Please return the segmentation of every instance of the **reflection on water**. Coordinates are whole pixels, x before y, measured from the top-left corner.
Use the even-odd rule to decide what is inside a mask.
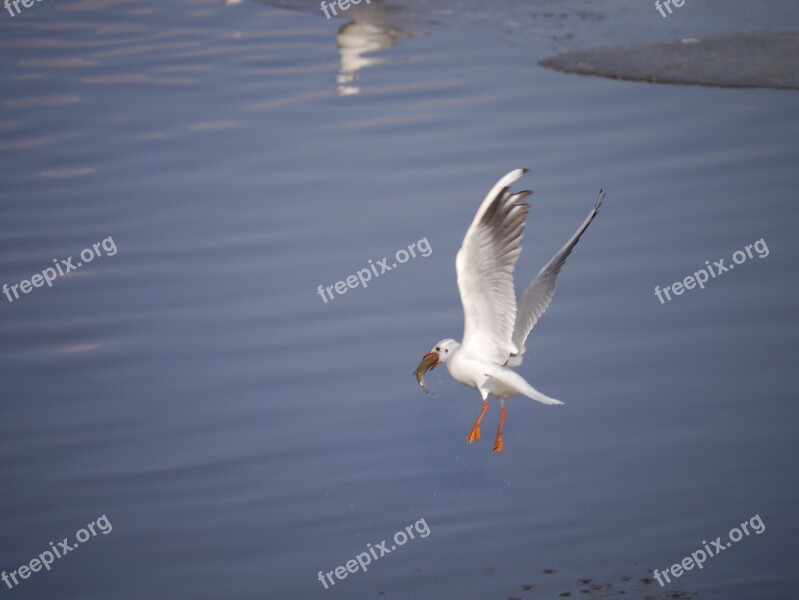
[[[366,22],[359,21],[357,12],[355,21],[342,25],[336,35],[336,41],[340,59],[340,68],[336,80],[338,84],[337,90],[339,95],[351,95],[358,94],[360,90],[356,84],[358,71],[366,67],[385,63],[388,59],[384,57],[365,56],[368,54],[394,47],[400,37],[409,37],[411,34]]]
[[[113,521],[115,535],[26,580],[10,593],[15,598],[101,600],[259,598],[431,598],[676,597],[684,589],[702,599],[792,598],[797,526],[797,385],[796,237],[799,121],[795,94],[636,84],[570,76],[535,67],[550,49],[510,46],[496,39],[524,15],[533,23],[573,22],[578,0],[565,0],[567,18],[530,0],[429,2],[452,24],[478,20],[484,35],[420,36],[386,5],[345,22],[325,21],[315,0],[305,12],[280,9],[252,0],[229,4],[216,0],[60,0],[35,4],[28,18],[0,19],[0,159],[3,165],[0,285],[26,280],[53,260],[110,235],[120,244],[115,259],[66,276],[64,284],[0,305],[0,571],[15,569],[99,513]],[[556,389],[569,402],[559,412],[509,400],[513,422],[502,459],[463,440],[480,402],[436,370],[434,400],[422,394],[408,373],[428,344],[463,325],[454,274],[455,252],[486,188],[514,166],[529,166],[533,208],[518,269],[531,277],[563,242],[602,186],[610,195],[588,246],[559,281],[558,297],[538,326],[523,374],[543,389]],[[762,236],[769,241],[769,260],[668,305],[659,305],[652,288]],[[423,235],[436,250],[428,259],[334,302],[322,304],[315,290]],[[669,564],[758,511],[770,530],[661,590],[648,569]],[[429,538],[324,591],[315,575],[421,516],[431,525]],[[485,424],[496,425],[499,408],[491,405]]]
[[[399,39],[413,36],[409,28],[388,24],[394,17],[389,14],[392,9],[391,5],[377,0],[372,0],[371,4],[361,3],[341,12],[330,23],[345,20],[336,33],[336,44],[340,66],[336,77],[337,95],[344,96],[360,94],[361,90],[357,84],[359,71],[366,67],[384,64],[390,60],[387,56],[373,56],[378,52],[388,50],[396,46]],[[289,1],[281,4],[296,9],[303,10],[317,14],[319,10],[318,3]]]

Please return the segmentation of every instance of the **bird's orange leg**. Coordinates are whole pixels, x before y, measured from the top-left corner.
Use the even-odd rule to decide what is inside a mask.
[[[495,444],[493,450],[495,452],[500,453],[504,451],[504,447],[502,435],[502,430],[504,423],[506,415],[506,410],[503,402],[501,408],[500,419],[498,431],[496,437]]]
[[[481,412],[474,424],[470,432],[467,436],[467,441],[470,445],[473,441],[480,440],[480,425],[481,421],[488,409],[489,404],[487,399],[483,399],[483,404]]]

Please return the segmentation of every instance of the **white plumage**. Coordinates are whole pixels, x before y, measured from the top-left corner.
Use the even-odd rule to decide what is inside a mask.
[[[487,194],[468,229],[456,259],[457,280],[464,311],[464,334],[462,343],[449,339],[441,340],[425,357],[415,373],[421,384],[424,372],[441,362],[446,363],[451,376],[460,383],[478,389],[483,400],[483,409],[467,438],[468,443],[480,439],[480,422],[488,407],[488,396],[492,395],[501,401],[500,423],[494,450],[500,453],[503,449],[502,431],[505,415],[504,401],[511,396],[523,395],[545,404],[558,405],[563,403],[540,392],[511,368],[522,364],[526,340],[533,327],[549,305],[555,290],[558,276],[566,260],[596,215],[604,197],[602,193],[583,223],[565,245],[550,260],[524,290],[517,300],[514,287],[513,272],[520,252],[525,221],[530,207],[524,200],[533,192],[525,191],[510,193],[510,186],[525,173],[527,169],[516,169],[503,176]]]

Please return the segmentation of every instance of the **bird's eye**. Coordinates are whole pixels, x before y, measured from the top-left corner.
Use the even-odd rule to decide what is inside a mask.
[[[438,347],[436,347],[435,350],[436,352],[440,352],[440,348]]]

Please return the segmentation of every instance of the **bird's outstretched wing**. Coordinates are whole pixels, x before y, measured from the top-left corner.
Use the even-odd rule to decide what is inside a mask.
[[[481,204],[467,232],[456,259],[457,280],[464,311],[464,334],[462,348],[471,355],[487,362],[502,365],[518,350],[511,338],[516,318],[516,303],[513,275],[514,266],[520,253],[524,223],[530,207],[523,200],[533,192],[527,191],[511,194],[508,187],[525,173],[527,169],[517,169],[508,173],[495,184]]]
[[[508,366],[519,366],[522,362],[526,339],[535,324],[548,307],[555,292],[558,276],[564,264],[581,237],[597,214],[604,198],[604,192],[600,191],[599,197],[590,213],[578,229],[570,239],[552,258],[540,271],[520,296],[517,305],[517,314],[511,342],[519,349],[508,361]]]

